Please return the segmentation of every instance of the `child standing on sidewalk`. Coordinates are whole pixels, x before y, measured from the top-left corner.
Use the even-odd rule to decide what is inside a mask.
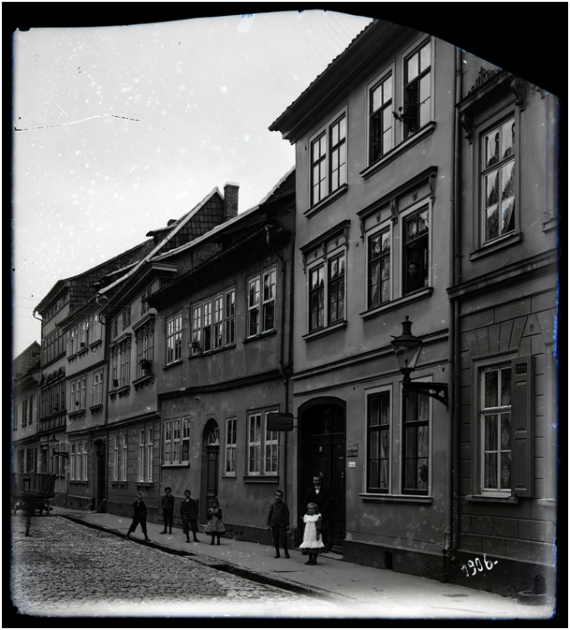
[[[287,506],[283,500],[283,491],[277,490],[274,496],[275,499],[270,508],[267,520],[267,524],[272,531],[275,549],[276,553],[275,558],[280,558],[279,543],[283,546],[285,558],[290,558],[287,541],[287,532],[289,529],[289,511]]]
[[[226,532],[222,519],[222,510],[217,500],[213,500],[211,509],[208,509],[207,515],[208,523],[205,529],[205,533],[211,534],[211,545],[214,545],[215,538],[217,538],[217,545],[220,545],[220,537]]]
[[[133,519],[125,538],[129,538],[131,533],[133,533],[140,522],[140,524],[146,541],[150,541],[147,532],[146,520],[147,516],[147,509],[145,504],[142,500],[142,495],[137,493],[135,502],[132,505],[132,511]]]
[[[316,561],[319,549],[324,548],[324,544],[322,540],[322,522],[321,515],[317,513],[318,506],[312,502],[307,505],[307,514],[304,515],[303,520],[305,524],[303,540],[299,548],[308,550],[309,560],[305,563],[308,565],[317,565]]]

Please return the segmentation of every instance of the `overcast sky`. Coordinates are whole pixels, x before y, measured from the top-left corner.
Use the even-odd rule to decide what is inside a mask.
[[[371,18],[321,11],[308,11],[207,18],[143,25],[91,28],[42,28],[14,34],[13,148],[14,272],[14,355],[41,338],[40,322],[32,317],[33,309],[59,279],[76,275],[145,240],[145,233],[185,214],[213,189],[231,181],[240,184],[239,207],[241,212],[257,204],[294,165],[294,148],[268,127],[369,22]]]

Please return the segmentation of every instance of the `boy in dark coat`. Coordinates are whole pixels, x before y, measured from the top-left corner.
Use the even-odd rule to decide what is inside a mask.
[[[171,488],[166,486],[165,490],[165,494],[162,498],[161,505],[163,514],[164,526],[164,530],[159,534],[166,534],[168,528],[171,535],[172,533],[173,520],[174,504],[174,498],[171,494]]]
[[[188,490],[185,491],[185,499],[181,502],[180,513],[183,525],[183,530],[186,535],[186,542],[191,542],[189,536],[189,530],[192,530],[194,542],[199,542],[196,535],[198,529],[197,525],[198,511],[198,506],[197,501],[191,498],[191,492]]]
[[[289,529],[289,511],[287,506],[283,500],[283,491],[277,490],[274,496],[274,501],[270,508],[267,520],[267,524],[272,531],[273,535],[274,544],[276,552],[275,558],[280,558],[279,545],[283,546],[285,558],[290,558],[288,550],[287,533]]]
[[[142,495],[137,493],[135,502],[132,505],[133,520],[125,537],[129,538],[130,534],[134,532],[139,523],[145,537],[145,541],[150,541],[150,538],[148,537],[146,524],[147,510],[145,503],[142,500]]]

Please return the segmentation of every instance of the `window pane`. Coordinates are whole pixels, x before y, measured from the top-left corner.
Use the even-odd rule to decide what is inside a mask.
[[[505,234],[514,230],[514,198],[503,201],[502,214],[502,234]]]
[[[387,153],[389,151],[393,148],[392,134],[391,129],[389,129],[383,133],[383,153]]]
[[[485,177],[485,205],[490,206],[497,203],[499,198],[498,189],[498,171],[496,170],[491,173]]]
[[[429,122],[430,117],[429,113],[430,107],[430,92],[431,88],[430,83],[430,73],[421,78],[419,89],[420,93],[419,98],[419,105],[420,127]]]
[[[420,50],[420,71],[422,72],[426,70],[430,66],[431,48],[431,42],[429,42]]]
[[[498,404],[498,371],[490,371],[485,373],[485,401],[484,406],[487,408],[492,407],[496,407]]]
[[[515,123],[511,120],[503,125],[501,128],[501,159],[503,159],[513,155],[513,149],[515,138],[514,139],[515,129]]]
[[[346,138],[346,116],[343,116],[339,122],[339,126],[340,128],[339,132],[340,140],[342,140]]]
[[[381,432],[380,449],[380,455],[381,459],[388,459],[389,455],[389,433],[386,429]]]
[[[499,158],[499,133],[500,132],[496,131],[486,136],[485,137],[485,167],[489,167],[498,162]]]
[[[511,404],[511,372],[510,368],[501,370],[501,406],[507,406]]]
[[[374,430],[376,431],[371,432],[369,436],[370,440],[369,449],[369,457],[372,459],[379,459],[379,438],[378,431]]]
[[[497,479],[497,453],[489,453],[485,455],[484,487],[490,489],[494,489],[498,488]]]
[[[497,435],[497,415],[491,415],[485,417],[485,436],[484,447],[486,451],[496,451],[498,446]]]
[[[511,161],[501,169],[501,199],[505,199],[514,195],[514,161]]]
[[[501,453],[501,489],[511,489],[511,452]]]
[[[510,414],[502,414],[501,419],[501,450],[506,451],[511,451],[511,418]]]
[[[498,205],[494,205],[486,209],[486,236],[487,240],[492,239],[498,237],[499,233],[498,214]]]
[[[381,107],[382,103],[382,85],[380,85],[373,89],[371,93],[371,114],[377,110]]]
[[[385,104],[392,99],[392,78],[390,75],[383,83],[383,104]]]
[[[419,53],[415,53],[413,56],[408,59],[407,64],[407,76],[406,81],[409,82],[418,76],[419,70],[418,63],[419,65]]]
[[[378,460],[374,459],[369,461],[369,486],[372,488],[379,488],[379,464]]]

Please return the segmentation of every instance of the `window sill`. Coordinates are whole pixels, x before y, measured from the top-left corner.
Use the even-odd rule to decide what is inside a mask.
[[[198,352],[194,354],[190,354],[188,357],[189,360],[206,356],[210,356],[213,354],[217,354],[223,352],[232,350],[236,348],[235,342],[223,347],[205,351]]]
[[[222,475],[222,478],[227,479],[237,479],[237,475],[235,473],[233,474],[227,473]]]
[[[128,396],[130,392],[130,385],[127,385],[120,388],[113,390],[109,391],[109,396],[114,400],[117,396],[122,397],[126,395]]]
[[[360,493],[359,496],[364,502],[373,503],[391,503],[426,504],[433,504],[433,497],[424,495],[394,495],[386,494]]]
[[[86,480],[70,480],[70,484],[72,485],[79,486],[88,486],[89,484],[90,483]]]
[[[102,339],[98,339],[90,343],[89,346],[90,349],[93,350],[97,347],[101,345],[102,345]]]
[[[81,417],[86,415],[86,411],[85,409],[82,409],[67,413],[70,420],[73,419]]]
[[[522,233],[519,233],[508,235],[495,240],[485,245],[471,253],[469,257],[469,261],[474,261],[491,254],[522,241]]]
[[[279,484],[279,476],[268,476],[260,475],[258,476],[243,476],[243,482],[247,484]]]
[[[89,408],[92,414],[99,412],[103,410],[103,404],[101,403],[94,405]]]
[[[325,198],[304,212],[305,217],[310,218],[335,201],[340,197],[347,192],[348,188],[348,184],[344,184],[336,190],[330,194]]]
[[[77,356],[80,357],[84,355],[89,353],[89,348],[87,347],[83,347],[78,351]]]
[[[135,485],[138,487],[142,487],[151,488],[154,486],[154,482],[152,481],[135,481]]]
[[[68,362],[72,362],[73,361],[77,358],[77,354],[75,353],[70,355],[67,358]]]
[[[379,171],[398,158],[405,152],[419,142],[433,133],[436,127],[436,124],[433,120],[413,135],[408,138],[381,158],[359,173],[363,178],[367,179]]]
[[[426,287],[416,291],[405,296],[389,302],[380,306],[375,307],[372,309],[359,314],[365,320],[373,318],[393,310],[398,309],[404,305],[418,301],[431,296],[434,290],[433,287]]]
[[[183,359],[181,358],[177,360],[167,364],[163,367],[163,370],[167,370],[175,366],[180,365],[183,363]]]
[[[116,480],[111,480],[111,484],[113,488],[125,488],[128,486],[128,482],[125,480],[120,480],[122,481]]]
[[[135,390],[140,390],[143,386],[151,384],[154,382],[154,376],[153,374],[149,374],[141,377],[132,382],[132,383],[135,388]]]
[[[348,323],[346,319],[326,327],[309,333],[302,336],[303,339],[307,342],[317,339],[347,328]]]
[[[514,504],[518,504],[518,499],[515,495],[500,497],[502,496],[480,495],[467,495],[465,498],[466,501],[471,502],[499,503]]]
[[[242,340],[242,343],[245,344],[252,342],[270,337],[275,336],[277,333],[276,329],[272,329],[272,330],[258,334],[258,335],[246,338],[247,339]]]
[[[184,462],[182,463],[172,463],[166,464],[166,463],[161,465],[161,468],[190,468],[190,466],[189,462]]]

